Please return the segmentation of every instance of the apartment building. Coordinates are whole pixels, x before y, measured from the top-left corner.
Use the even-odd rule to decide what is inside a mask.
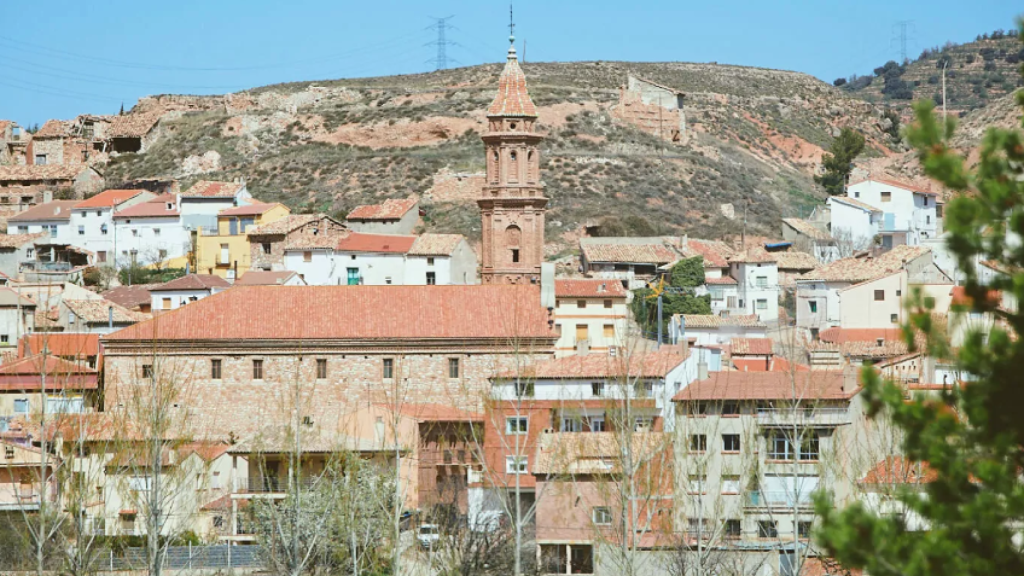
[[[590,353],[602,355],[614,354],[627,340],[629,327],[627,299],[628,294],[620,282],[612,280],[588,279],[555,279],[556,304],[553,312],[555,331],[560,336],[556,344],[556,353],[558,357]]]
[[[349,229],[357,232],[379,234],[408,235],[412,233],[418,223],[420,215],[418,201],[414,196],[403,199],[388,199],[380,204],[358,206],[349,213],[346,218],[346,224]]]

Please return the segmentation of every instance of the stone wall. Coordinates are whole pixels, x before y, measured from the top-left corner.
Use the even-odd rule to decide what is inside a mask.
[[[303,238],[310,238],[317,236],[333,235],[338,237],[346,230],[345,226],[328,218],[321,218],[303,225],[287,234],[258,236],[260,235],[253,235],[249,237],[250,245],[251,268],[265,270],[285,270],[284,259],[286,245]],[[270,252],[266,254],[263,247],[265,243],[270,245]]]
[[[481,197],[486,175],[482,173],[456,173],[445,167],[438,171],[433,177],[433,185],[423,195],[424,200],[429,200],[435,202],[462,202],[467,203],[474,202]]]
[[[64,145],[63,138],[37,138],[32,140],[31,145],[31,150],[28,160],[30,164],[36,164],[36,156],[46,154],[46,164],[64,164]]]

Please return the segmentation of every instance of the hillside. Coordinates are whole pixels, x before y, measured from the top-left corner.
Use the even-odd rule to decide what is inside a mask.
[[[981,108],[1001,98],[1024,84],[1019,73],[1021,64],[1024,60],[1024,47],[1013,31],[1007,33],[997,32],[980,36],[975,41],[962,44],[948,44],[944,47],[926,50],[916,59],[902,66],[895,62],[883,63],[869,76],[854,76],[836,81],[846,91],[876,104],[891,106],[908,114],[912,100],[925,98],[941,103],[941,79],[943,63],[947,65],[947,109],[959,113]]]
[[[801,73],[708,64],[582,62],[523,64],[547,139],[544,145],[542,170],[550,202],[548,237],[554,253],[571,247],[582,228],[610,215],[644,217],[658,232],[716,237],[741,231],[745,202],[749,232],[775,235],[780,217],[805,213],[821,196],[810,179],[823,151],[842,126],[852,126],[868,135],[869,156],[892,155],[880,109]],[[274,85],[226,96],[157,96],[141,100],[131,113],[160,112],[162,137],[145,153],[117,156],[105,169],[109,186],[130,178],[174,176],[187,185],[197,179],[245,178],[258,199],[283,202],[296,211],[322,211],[342,216],[358,204],[414,194],[421,197],[426,230],[461,232],[474,239],[479,237],[476,197],[481,182],[483,111],[493,97],[501,65],[493,64],[415,75]],[[621,89],[629,73],[686,93],[687,138],[676,144],[615,117]]]

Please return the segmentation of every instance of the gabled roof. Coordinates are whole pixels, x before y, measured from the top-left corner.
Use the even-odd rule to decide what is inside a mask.
[[[602,298],[627,298],[627,292],[620,281],[615,280],[593,279],[555,279],[555,297]]]
[[[164,194],[142,203],[134,205],[119,211],[114,215],[114,219],[139,218],[164,217],[177,217],[180,213],[177,206],[177,197],[173,194]]]
[[[578,379],[598,378],[607,379],[624,378],[662,378],[685,361],[687,357],[674,352],[654,352],[638,353],[629,356],[625,355],[611,356],[604,354],[590,354],[583,356],[571,356],[538,362],[517,373],[508,371],[500,377],[509,378],[523,375],[535,379]]]
[[[757,315],[732,315],[728,316],[710,315],[682,315],[684,323],[684,328],[701,328],[738,327],[766,328],[766,325],[758,319]]]
[[[78,175],[87,170],[96,169],[84,164],[53,164],[33,165],[14,165],[0,166],[0,181],[29,181],[74,180]]]
[[[837,196],[833,196],[828,199],[834,202],[838,202],[873,213],[881,213],[883,211],[871,205],[856,199],[848,197]]]
[[[817,267],[819,263],[815,257],[808,253],[794,250],[788,250],[773,253],[779,270],[799,270],[808,271]]]
[[[489,116],[537,117],[536,108],[529,94],[525,75],[518,63],[517,55],[514,46],[510,46],[508,51],[506,64],[499,78],[498,85],[498,92],[494,100],[488,108],[487,112]]]
[[[125,324],[138,322],[149,317],[148,315],[132,311],[110,301],[103,299],[80,300],[64,299],[63,304],[81,320],[90,323],[107,323],[110,319],[110,310],[113,310],[113,323],[118,324]]]
[[[847,399],[860,389],[844,390],[844,375],[840,371],[752,372],[727,371],[725,372],[711,372],[707,379],[694,382],[682,389],[672,400],[677,401],[706,400],[776,400],[787,399],[808,401],[813,400],[838,399]]]
[[[224,279],[218,276],[210,274],[190,274],[150,288],[150,291],[196,290],[204,290],[212,288],[227,288],[232,285]]]
[[[40,232],[38,233],[16,234],[0,234],[0,248],[18,248],[27,244],[35,242],[35,241],[48,236],[49,234],[45,232]]]
[[[588,262],[639,263],[661,265],[676,261],[679,256],[676,252],[667,246],[661,238],[580,238],[580,247],[582,255]]]
[[[261,235],[283,235],[309,223],[322,218],[331,219],[327,216],[322,214],[290,214],[283,218],[248,229],[248,236]]]
[[[773,354],[773,343],[771,339],[767,338],[732,338],[730,341],[730,351],[733,356],[742,355],[769,355]]]
[[[71,211],[79,202],[75,200],[69,201],[54,201],[37,205],[22,212],[8,218],[8,222],[25,222],[48,221],[60,220],[69,221],[70,219]]]
[[[915,193],[930,196],[938,196],[938,193],[911,183],[889,179],[884,179],[871,177],[849,184],[848,187],[855,186],[867,182],[873,182],[883,184]]]
[[[60,137],[66,135],[68,122],[54,119],[50,119],[45,122],[35,134],[33,134],[33,138],[39,138]]]
[[[730,276],[722,276],[724,277],[710,278],[705,278],[705,285],[737,285],[738,281]]]
[[[913,462],[903,456],[895,455],[882,459],[859,480],[858,484],[919,484],[935,482],[938,478],[937,472],[929,466],[927,462]]]
[[[815,226],[806,220],[797,218],[785,218],[781,221],[799,233],[815,240],[829,241],[833,238],[825,231]]]
[[[735,250],[724,242],[716,240],[694,239],[686,238],[679,246],[681,252],[685,257],[702,256],[704,260],[705,267],[720,268],[729,268],[728,258],[734,254]]]
[[[541,305],[539,288],[531,285],[435,286],[238,286],[159,316],[159,340],[258,340],[352,339],[363,341],[405,339],[481,339],[537,338],[554,340],[555,336],[548,324],[548,313]],[[156,321],[147,321],[113,333],[105,338],[105,342],[151,340],[157,327]]]
[[[27,334],[18,343],[20,357],[42,354],[44,347],[50,355],[67,358],[86,358],[90,356],[98,356],[100,352],[98,333],[53,332]]]
[[[415,207],[418,201],[415,197],[411,197],[403,199],[388,199],[380,204],[358,206],[349,213],[346,219],[358,221],[375,221],[398,220],[402,218],[407,212]]]
[[[389,235],[383,234],[351,233],[341,238],[336,245],[336,250],[346,252],[396,253],[408,253],[416,240],[416,236]]]
[[[773,356],[767,359],[736,357],[731,358],[731,362],[737,371],[761,372],[765,371],[772,372],[808,371],[810,367],[800,364],[791,364],[787,359],[777,356]]]
[[[51,355],[39,354],[4,364],[0,367],[0,390],[16,390],[20,391],[39,390],[57,390],[98,389],[97,370],[81,362],[73,362]]]
[[[829,343],[840,344],[851,342],[867,342],[876,343],[878,339],[885,340],[893,340],[902,341],[902,330],[899,328],[872,328],[860,329],[850,328],[832,327],[821,331],[818,336],[820,341]]]
[[[799,280],[814,280],[856,283],[879,278],[890,275],[903,269],[904,265],[930,252],[929,247],[901,245],[874,257],[865,254],[841,259],[819,267],[800,276]]]
[[[218,216],[250,216],[261,215],[277,207],[283,207],[283,204],[277,203],[268,203],[256,202],[251,204],[224,209],[218,212]]]
[[[446,405],[427,403],[412,403],[402,402],[396,409],[403,415],[420,422],[484,422],[485,415],[481,413],[471,412]],[[379,405],[386,410],[392,409],[392,405],[388,404]]]
[[[245,186],[243,183],[211,181],[202,180],[197,182],[190,188],[181,195],[185,198],[234,198]]]
[[[295,272],[291,271],[268,271],[250,270],[242,275],[233,285],[238,286],[267,285],[283,285],[293,277],[299,275]]]
[[[121,116],[114,116],[110,118],[110,123],[106,131],[108,138],[137,138],[142,137],[149,133],[160,119],[160,113],[131,113]]]
[[[737,252],[727,259],[731,263],[774,263],[778,261],[777,257],[778,253],[769,252],[760,247],[748,247],[747,249]]]
[[[128,309],[133,310],[144,304],[149,304],[151,300],[150,290],[162,284],[153,283],[151,284],[139,284],[128,286],[121,286],[113,288],[102,293],[103,297]]]
[[[460,243],[465,240],[464,236],[457,234],[445,234],[425,233],[417,236],[409,251],[409,255],[420,256],[451,256]]]
[[[4,307],[4,308],[20,306],[28,308],[36,308],[36,303],[32,300],[20,295],[13,289],[9,287],[0,287],[0,307]]]
[[[140,189],[123,190],[112,189],[101,192],[75,205],[74,209],[86,209],[104,207],[112,207],[131,199],[147,191]]]

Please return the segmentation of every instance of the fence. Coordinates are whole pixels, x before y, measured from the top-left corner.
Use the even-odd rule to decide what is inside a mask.
[[[258,546],[249,546],[209,545],[211,546],[174,546],[167,549],[164,565],[164,569],[207,569],[252,568],[260,567],[261,563],[257,555]],[[146,570],[146,548],[127,548],[122,555],[116,555],[112,550],[107,558],[101,559],[97,568],[101,571],[117,571]]]

